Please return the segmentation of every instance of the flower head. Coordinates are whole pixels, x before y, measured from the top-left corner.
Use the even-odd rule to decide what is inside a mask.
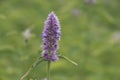
[[[43,52],[42,57],[47,60],[50,61],[57,61],[58,59],[57,51],[59,47],[58,46],[58,42],[60,39],[60,28],[59,21],[56,15],[52,12],[48,15],[48,16],[47,20],[46,20],[43,32],[42,36],[43,40],[42,46]]]

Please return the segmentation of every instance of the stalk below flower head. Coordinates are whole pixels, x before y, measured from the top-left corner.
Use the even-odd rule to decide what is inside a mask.
[[[42,35],[43,40],[42,47],[43,51],[42,56],[45,60],[51,61],[55,61],[54,62],[58,60],[59,59],[57,53],[58,47],[59,49],[58,42],[60,39],[60,34],[61,34],[60,30],[60,26],[59,21],[57,17],[54,13],[55,12],[51,12],[48,16],[47,21],[46,19],[44,29]]]

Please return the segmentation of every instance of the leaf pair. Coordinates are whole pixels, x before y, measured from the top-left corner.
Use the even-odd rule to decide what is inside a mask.
[[[29,75],[30,71],[42,62],[45,61],[46,61],[43,57],[39,57],[32,65],[28,70],[20,79],[21,80],[22,80]],[[58,58],[63,59],[71,63],[76,66],[79,65],[77,63],[65,56],[61,55],[58,56],[60,57]]]

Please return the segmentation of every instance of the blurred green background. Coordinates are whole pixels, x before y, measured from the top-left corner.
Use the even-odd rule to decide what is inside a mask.
[[[59,41],[60,48],[58,52],[67,56],[79,64],[77,67],[63,60],[59,60],[57,63],[52,63],[51,70],[51,76],[52,80],[120,80],[120,8],[120,0],[0,0],[0,80],[19,80],[20,78],[40,55],[41,48],[40,46],[42,42],[41,34],[44,27],[44,22],[51,11],[55,12],[59,19],[61,24],[61,31],[62,33],[60,43]],[[34,69],[31,72],[25,80],[45,80],[47,72],[46,74],[47,63],[42,63]],[[25,39],[23,35],[26,29],[30,28],[31,35],[27,44],[25,43]]]

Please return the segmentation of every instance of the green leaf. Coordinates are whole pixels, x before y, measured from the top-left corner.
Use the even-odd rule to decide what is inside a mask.
[[[59,58],[61,58],[75,65],[75,66],[79,65],[77,63],[65,56],[61,55],[59,55]]]
[[[33,68],[34,68],[42,62],[45,61],[42,57],[38,57],[40,58],[36,60],[33,64],[28,70],[20,79],[21,80],[22,80],[26,77],[27,77],[29,73],[30,73]]]

